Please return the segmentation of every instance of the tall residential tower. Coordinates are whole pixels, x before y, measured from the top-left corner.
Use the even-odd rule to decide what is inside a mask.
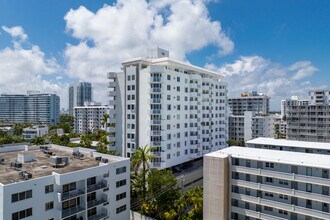
[[[74,115],[74,107],[83,106],[85,102],[91,102],[92,100],[92,87],[91,83],[87,82],[79,82],[71,84],[70,83],[69,90],[69,113],[70,115]]]
[[[163,168],[171,167],[200,157],[204,154],[226,147],[227,133],[227,85],[223,80],[223,76],[218,73],[169,58],[169,52],[158,48],[156,58],[136,58],[125,61],[122,65],[123,72],[115,73],[108,73],[109,83],[108,82],[109,91],[110,119],[117,125],[108,129],[111,137],[109,141],[115,141],[117,148],[123,146],[122,155],[129,157],[140,146],[148,145],[157,147],[153,153],[156,157],[152,163],[152,167]]]

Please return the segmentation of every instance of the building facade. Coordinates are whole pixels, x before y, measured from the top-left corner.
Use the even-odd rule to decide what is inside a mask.
[[[229,140],[232,140],[242,142],[255,138],[260,137],[274,137],[274,116],[272,115],[265,116],[261,115],[254,115],[254,113],[250,111],[245,111],[243,115],[229,115]]]
[[[287,139],[294,140],[308,141],[325,142],[330,142],[330,107],[328,99],[330,90],[314,90],[309,92],[309,102],[299,103],[291,103],[287,102],[286,109],[287,131]]]
[[[31,123],[54,124],[58,124],[60,115],[60,98],[55,94],[33,93],[29,93],[25,95],[20,95],[0,94],[0,120],[5,121],[9,123]]]
[[[110,115],[116,115],[116,126],[109,129],[109,133],[113,135],[114,141],[124,146],[123,155],[129,157],[140,146],[148,145],[155,146],[157,150],[153,152],[156,157],[150,166],[157,168],[165,168],[174,166],[200,157],[204,154],[226,147],[227,133],[227,85],[223,80],[223,75],[169,58],[168,51],[158,49],[158,58],[136,58],[126,61],[122,64],[123,73],[108,73]]]
[[[251,148],[245,147],[229,147],[229,148],[208,154],[204,156],[204,194],[203,219],[217,219],[221,220],[234,219],[273,219],[280,220],[289,219],[293,220],[308,219],[321,219],[325,220],[330,218],[329,208],[330,204],[329,188],[330,184],[330,155],[315,154],[276,150]]]
[[[109,110],[108,106],[94,105],[90,105],[86,106],[80,107],[75,107],[74,110],[74,129],[76,133],[82,133],[89,132],[87,131],[93,132],[100,129],[105,129],[106,125],[106,123],[104,127],[102,124],[102,119],[104,118],[104,114],[108,114]]]
[[[87,82],[75,82],[77,83],[70,84],[69,87],[69,113],[70,115],[74,115],[74,107],[84,106],[84,103],[87,102],[91,102],[92,100],[92,87],[91,83]]]
[[[14,146],[1,148],[0,153],[0,168],[1,172],[0,177],[0,219],[13,220],[23,219],[68,220],[74,219],[85,220],[107,219],[128,220],[130,207],[130,171],[129,159],[102,154],[95,152],[95,150],[80,148],[70,148],[54,145],[48,145],[40,147]]]
[[[245,110],[246,111],[251,111],[256,114],[263,115],[268,115],[269,113],[269,103],[270,97],[269,97],[262,93],[253,92],[251,93],[242,93],[240,97],[232,97],[228,98],[228,104],[230,108],[231,112],[231,115],[244,115]]]
[[[27,140],[31,140],[37,137],[39,137],[48,134],[49,129],[47,125],[34,125],[36,126],[28,127],[23,129],[23,133],[22,134],[24,139]]]

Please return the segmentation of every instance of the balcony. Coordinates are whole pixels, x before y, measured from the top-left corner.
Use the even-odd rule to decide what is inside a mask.
[[[162,77],[149,77],[148,80],[149,83],[164,83],[164,78]]]
[[[285,218],[281,218],[279,217],[273,216],[263,213],[258,212],[251,210],[241,208],[232,206],[230,211],[241,214],[245,216],[252,217],[258,219],[276,220],[286,220]]]
[[[259,183],[233,179],[231,184],[238,186],[252,189],[270,192],[279,194],[283,194],[288,196],[292,196],[304,199],[308,199],[320,202],[327,203],[329,200],[329,196],[313,193],[291,189],[264,184]]]
[[[73,190],[66,192],[60,193],[61,202],[62,201],[63,201],[76,197],[80,196],[84,194],[85,194],[85,189],[81,189],[77,190]]]
[[[151,109],[147,112],[150,114],[155,114],[160,115],[161,113],[161,109]]]
[[[163,93],[163,89],[161,88],[150,88],[149,92],[152,93]]]
[[[148,99],[148,104],[161,104],[162,103],[162,99]]]
[[[68,209],[62,211],[62,218],[65,218],[72,215],[76,214],[80,212],[85,211],[85,208],[84,208],[80,206],[75,206],[73,207],[72,207]],[[81,204],[81,205],[85,206],[82,204]]]
[[[108,103],[108,105],[113,106],[114,106],[118,103],[117,102],[116,100],[109,100]]]
[[[112,96],[116,96],[116,91],[108,91],[108,93],[107,93],[109,97]]]
[[[299,206],[285,204],[285,203],[276,202],[271,200],[263,199],[264,198],[250,196],[236,193],[232,193],[232,198],[246,202],[257,204],[265,206],[273,207],[277,209],[280,209],[299,214],[318,218],[323,219],[329,219],[329,213],[327,213],[313,209],[310,209]]]
[[[106,209],[102,209],[102,211],[98,214],[91,216],[88,217],[88,220],[98,220],[103,219],[108,217],[108,214]]]
[[[97,200],[94,200],[87,202],[87,208],[91,208],[102,204],[107,202],[108,200],[107,201],[107,196],[103,195],[101,199]]]
[[[107,77],[108,79],[112,78],[116,78],[117,74],[114,72],[109,72],[107,73]]]
[[[107,84],[108,88],[112,88],[116,87],[116,82],[108,82]]]
[[[152,136],[161,136],[161,130],[158,130],[154,131],[149,131],[149,135]]]
[[[107,181],[105,180],[100,181],[99,183],[87,186],[87,191],[88,193],[98,190],[106,188],[108,185],[107,186]]]
[[[243,173],[268,177],[270,176],[276,178],[293,181],[316,184],[316,185],[320,185],[329,186],[330,184],[330,179],[321,178],[317,177],[301,175],[297,174],[280,172],[268,170],[254,168],[248,167],[236,166],[232,166],[232,171]]]

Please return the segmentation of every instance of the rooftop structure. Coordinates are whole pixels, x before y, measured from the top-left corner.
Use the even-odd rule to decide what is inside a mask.
[[[261,149],[245,147],[230,147],[225,149],[205,155],[204,158],[204,198],[203,215],[204,219],[217,219],[221,220],[234,219],[242,220],[245,219],[272,219],[276,220],[293,219],[319,219],[328,220],[330,217],[330,195],[329,191],[330,181],[330,155],[315,154],[265,149]]]
[[[120,220],[123,219],[129,219],[130,196],[129,187],[129,159],[98,153],[95,150],[83,148],[70,148],[56,145],[30,146],[24,146],[0,147],[0,188],[1,192],[0,199],[0,215],[0,219],[20,219],[30,217],[30,219],[102,219],[107,218]]]

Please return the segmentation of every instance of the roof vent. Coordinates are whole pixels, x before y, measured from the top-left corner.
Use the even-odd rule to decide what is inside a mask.
[[[65,156],[52,156],[51,158],[51,162],[53,165],[53,166],[57,168],[57,167],[61,167],[65,166],[69,164],[69,157]]]

